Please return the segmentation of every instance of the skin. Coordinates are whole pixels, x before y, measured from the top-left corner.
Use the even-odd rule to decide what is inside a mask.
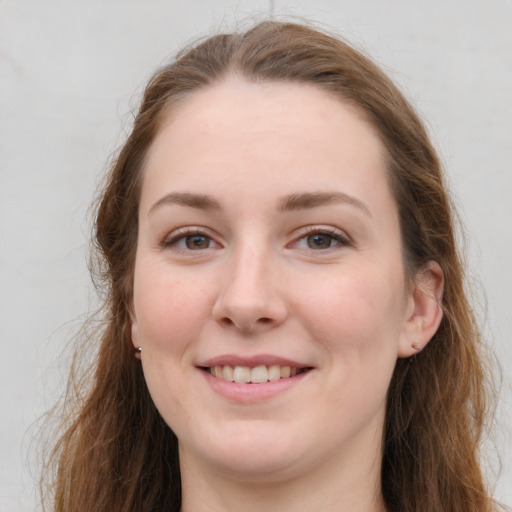
[[[397,209],[386,180],[385,150],[376,132],[357,108],[312,86],[276,83],[255,85],[231,76],[219,84],[191,95],[163,125],[150,151],[143,182],[139,214],[139,235],[134,277],[132,336],[134,347],[142,346],[142,366],[154,403],[179,440],[184,512],[200,511],[207,501],[209,510],[321,510],[384,511],[380,488],[380,459],[386,395],[397,357],[408,357],[427,344],[442,319],[436,301],[442,294],[442,273],[433,263],[413,284],[405,278]],[[288,389],[261,399],[230,398],[218,393],[202,368],[206,361],[226,354],[258,359],[262,354],[289,359],[312,368]],[[294,206],[289,199],[292,194],[317,194],[313,199]]]

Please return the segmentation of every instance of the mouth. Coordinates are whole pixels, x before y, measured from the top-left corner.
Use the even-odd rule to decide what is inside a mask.
[[[243,384],[262,384],[292,378],[298,375],[303,374],[311,370],[311,367],[304,367],[284,366],[274,364],[270,365],[260,365],[252,367],[248,366],[233,366],[227,365],[207,367],[200,368],[214,377],[229,382],[233,382]]]

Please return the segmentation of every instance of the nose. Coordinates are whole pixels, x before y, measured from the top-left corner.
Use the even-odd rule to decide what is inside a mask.
[[[233,252],[227,259],[224,274],[221,278],[221,286],[213,310],[213,315],[216,321],[222,326],[235,328],[246,334],[253,334],[269,330],[283,323],[288,314],[287,305],[280,284],[277,265],[275,259],[268,250],[251,247],[245,247]]]

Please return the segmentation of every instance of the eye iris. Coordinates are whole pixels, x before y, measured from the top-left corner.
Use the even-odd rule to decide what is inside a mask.
[[[325,249],[331,246],[332,237],[328,235],[322,234],[315,234],[307,237],[307,244],[309,248],[314,249]]]
[[[187,236],[185,241],[187,249],[203,249],[208,248],[209,244],[209,238],[205,236],[199,235],[190,235],[192,236]]]

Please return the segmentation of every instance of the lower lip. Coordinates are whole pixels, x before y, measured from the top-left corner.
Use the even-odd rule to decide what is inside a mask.
[[[312,369],[291,377],[274,381],[269,381],[265,383],[240,383],[230,382],[212,375],[208,371],[200,370],[211,388],[220,395],[232,401],[248,403],[269,399],[293,388],[311,373]]]

